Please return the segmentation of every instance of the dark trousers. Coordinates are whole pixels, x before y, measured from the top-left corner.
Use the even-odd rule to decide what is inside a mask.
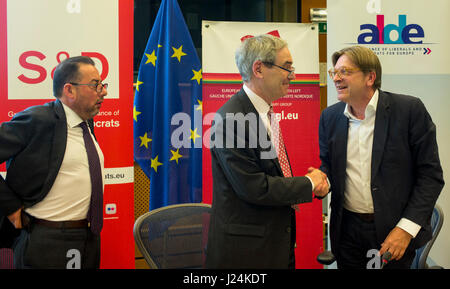
[[[295,257],[296,237],[296,215],[294,210],[292,210],[291,215],[291,223],[293,224],[291,227],[291,233],[290,237],[291,239],[289,251],[289,260],[288,269],[294,270],[295,268]]]
[[[14,247],[14,258],[15,268],[20,269],[99,269],[100,261],[100,236],[92,234],[89,228],[51,228],[43,225],[31,223],[27,229],[22,229]]]
[[[356,215],[344,209],[341,230],[341,236],[340,245],[336,258],[338,269],[378,269],[381,265],[381,258],[377,256],[378,251],[381,247],[381,243],[377,241],[375,223],[372,221],[363,220]],[[397,261],[393,260],[386,265],[383,269],[409,269],[415,256],[415,250],[413,250],[408,247],[405,253],[401,259]]]

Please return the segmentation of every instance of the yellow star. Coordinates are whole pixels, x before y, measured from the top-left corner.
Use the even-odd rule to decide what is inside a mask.
[[[193,139],[194,145],[195,143],[196,138],[200,138],[200,135],[197,134],[197,129],[196,127],[194,131],[192,130],[191,129],[191,134],[190,139]]]
[[[137,112],[135,105],[133,108],[133,117],[136,122],[137,122],[137,116],[142,113],[138,111]]]
[[[136,90],[139,91],[139,85],[143,84],[145,82],[142,82],[138,80],[137,81],[136,86]]]
[[[178,165],[178,159],[182,157],[181,153],[180,155],[179,153],[179,149],[176,150],[178,151],[171,150],[172,154],[172,156],[170,160],[171,161],[175,160]]]
[[[149,54],[145,53],[146,57],[147,55],[147,60],[145,64],[147,64],[151,62],[153,65],[154,66],[155,66],[155,62],[157,59],[157,57],[155,55],[155,50],[153,50],[152,54]]]
[[[144,136],[139,136],[141,140],[140,148],[141,146],[145,146],[148,150],[148,143],[152,141],[153,140],[147,137],[147,133],[145,133]]]
[[[155,157],[157,158],[151,159],[151,169],[152,167],[155,171],[156,173],[157,171],[157,167],[162,165],[163,164],[159,162],[158,159],[158,155]]]
[[[197,100],[198,104],[198,107],[195,109],[198,110],[203,111],[202,102],[203,101]]]
[[[192,70],[194,74],[194,76],[190,79],[193,80],[197,80],[198,84],[200,84],[200,80],[202,79],[202,74],[201,70],[202,72],[201,68],[199,71]]]
[[[174,52],[172,56],[171,55],[172,59],[174,57],[176,57],[180,63],[181,61],[181,57],[187,55],[187,54],[182,51],[182,46],[183,48],[182,44],[177,50],[175,47],[172,47],[172,48]]]

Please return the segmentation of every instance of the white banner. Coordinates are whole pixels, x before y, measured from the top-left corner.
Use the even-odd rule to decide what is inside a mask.
[[[112,84],[108,89],[107,99],[114,98],[119,98],[119,84],[118,73],[108,73],[119,71],[119,37],[116,29],[110,29],[118,27],[118,1],[102,0],[93,1],[71,0],[64,1],[58,0],[45,0],[35,1],[15,0],[7,2],[8,87],[8,99],[12,100],[21,99],[25,100],[38,99],[54,99],[52,93],[52,72],[57,65],[66,58],[79,55],[84,55],[92,57],[103,79]],[[29,23],[39,23],[39,30],[43,33],[36,33],[36,29],[30,29]],[[105,15],[115,15],[115,17],[105,17]]]
[[[441,163],[444,173],[444,179],[446,183],[450,183],[448,175],[450,168],[450,127],[450,115],[448,111],[450,104],[450,99],[448,95],[448,85],[450,81],[450,17],[450,1],[446,0],[388,0],[332,0],[327,2],[328,22],[327,48],[328,68],[332,67],[331,58],[332,53],[345,47],[355,45],[361,45],[371,48],[379,57],[382,67],[382,89],[392,92],[412,95],[418,97],[423,101],[437,128],[437,139]],[[445,222],[430,254],[431,258],[439,265],[450,268],[450,244],[447,240],[450,233],[450,226]],[[445,185],[438,201],[445,213],[450,211],[449,185]],[[332,80],[328,78],[328,106],[337,102],[336,91]]]
[[[134,179],[132,126],[133,70],[133,1],[118,0],[0,0],[0,122],[9,121],[14,114],[34,105],[39,105],[54,99],[53,92],[53,72],[58,63],[69,57],[81,55],[91,57],[94,61],[102,79],[109,84],[107,97],[94,121],[96,137],[105,157],[105,182],[104,199],[106,216],[102,232],[101,257],[101,268],[134,268],[134,242],[132,232],[134,221],[133,208],[133,183]],[[6,166],[3,162],[0,166],[0,174],[5,177]],[[117,235],[117,231],[124,232]]]
[[[203,56],[203,73],[239,73],[234,60],[234,54],[243,37],[254,36],[262,34],[272,34],[280,37],[288,42],[288,46],[294,61],[293,65],[296,69],[296,74],[314,74],[319,73],[318,58],[318,28],[317,24],[288,23],[267,23],[245,22],[226,22],[202,21]]]
[[[317,134],[320,109],[319,66],[318,43],[318,24],[286,23],[223,22],[202,21],[202,27],[203,47],[202,51],[203,67],[203,115],[211,115],[242,87],[242,80],[235,63],[235,52],[243,39],[262,34],[270,34],[287,41],[295,69],[296,78],[290,82],[288,94],[273,103],[274,110],[279,118],[283,133],[283,139],[289,154],[291,167],[294,175],[304,175],[310,166],[318,167],[320,163],[318,148],[318,138]],[[301,210],[297,214],[297,242],[301,245],[296,248],[296,268],[319,268],[323,267],[316,261],[317,255],[323,251],[322,203],[317,199],[310,203],[300,205]],[[208,149],[203,149],[203,202],[212,203],[212,193],[211,155]],[[208,132],[210,123],[205,120],[203,130],[205,138],[209,140]]]
[[[348,46],[357,45],[362,45],[372,49],[378,55],[383,66],[383,73],[392,74],[450,74],[450,55],[449,51],[450,41],[448,29],[450,25],[450,1],[446,0],[419,1],[403,0],[388,1],[376,0],[334,0],[327,2],[328,20],[328,29],[327,42],[329,51],[335,51]]]

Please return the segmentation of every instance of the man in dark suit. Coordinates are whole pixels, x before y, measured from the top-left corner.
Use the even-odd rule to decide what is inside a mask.
[[[21,233],[14,244],[15,268],[98,268],[100,257],[100,239],[101,221],[98,216],[102,217],[103,171],[103,155],[92,133],[93,125],[92,118],[98,113],[107,91],[107,84],[103,84],[94,62],[90,58],[81,56],[67,59],[59,64],[54,73],[53,89],[56,100],[46,104],[29,108],[16,114],[11,121],[3,123],[0,127],[0,162],[7,162],[7,174],[5,179],[0,178],[0,215],[2,220],[1,227],[3,244],[12,244],[11,238],[14,234]],[[97,153],[97,159],[92,162],[87,152],[89,145],[84,143],[90,139],[91,148]],[[95,164],[100,180],[92,178],[90,171],[91,164]],[[97,202],[97,207],[90,206],[91,202]],[[101,193],[94,196],[93,190]],[[92,218],[97,218],[94,226]]]
[[[218,110],[211,131],[211,142],[213,189],[213,199],[206,262],[206,268],[294,268],[295,216],[293,205],[312,201],[313,193],[325,195],[328,190],[325,175],[319,170],[310,168],[306,176],[293,177],[291,172],[284,145],[275,120],[269,116],[272,101],[286,95],[290,80],[295,78],[292,58],[285,41],[269,35],[262,35],[244,40],[236,53],[236,62],[244,82],[243,88]]]
[[[321,116],[319,127],[319,137],[321,168],[327,175],[331,184],[331,211],[330,230],[331,246],[339,268],[367,268],[369,260],[374,257],[373,250],[379,250],[380,256],[389,251],[392,261],[384,268],[409,268],[415,256],[415,249],[424,245],[431,237],[430,218],[436,201],[444,185],[436,140],[436,127],[421,100],[415,97],[387,92],[381,90],[381,65],[377,56],[369,49],[358,45],[335,52],[332,57],[334,68],[330,70],[330,76],[334,80],[340,101],[324,110]]]

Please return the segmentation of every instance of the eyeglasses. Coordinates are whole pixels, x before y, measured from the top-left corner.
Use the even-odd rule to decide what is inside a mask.
[[[295,73],[295,67],[291,67],[291,69],[290,70],[286,68],[275,64],[271,62],[262,62],[267,65],[272,65],[277,67],[288,72],[289,72],[288,77],[290,77],[294,75]]]
[[[341,78],[344,76],[348,76],[353,73],[355,72],[362,71],[359,69],[346,68],[342,68],[337,70],[331,69],[328,71],[329,75],[332,79],[336,76],[334,75],[338,75],[339,78]]]
[[[88,86],[93,88],[98,92],[96,93],[101,93],[103,90],[103,88],[106,89],[108,88],[108,83],[103,83],[99,82],[93,83],[84,84],[72,82],[69,82],[70,84],[78,86],[83,86],[81,85]]]

